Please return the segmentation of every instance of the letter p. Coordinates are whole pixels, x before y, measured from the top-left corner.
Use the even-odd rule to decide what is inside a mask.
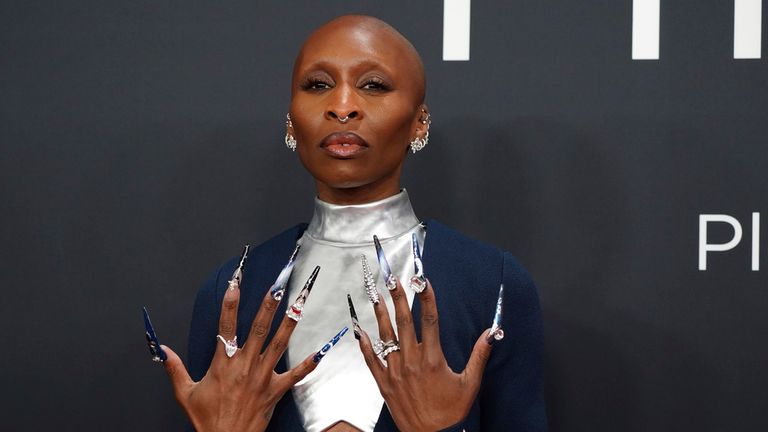
[[[699,217],[699,270],[704,272],[707,268],[707,252],[711,251],[716,252],[727,251],[733,249],[742,240],[742,228],[738,220],[731,216],[720,214],[701,214]],[[734,234],[731,240],[726,243],[720,244],[709,244],[707,238],[708,222],[721,222],[730,224],[733,228]]]

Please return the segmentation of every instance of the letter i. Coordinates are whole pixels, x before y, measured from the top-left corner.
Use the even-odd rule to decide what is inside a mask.
[[[760,213],[754,211],[752,214],[752,271],[759,271],[760,247]]]

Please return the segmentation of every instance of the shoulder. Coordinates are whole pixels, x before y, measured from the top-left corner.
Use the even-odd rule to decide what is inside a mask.
[[[433,238],[441,243],[448,244],[463,249],[470,249],[476,252],[497,253],[501,251],[496,247],[487,243],[471,238],[453,228],[446,225],[434,219],[426,220],[428,240],[432,240]]]
[[[425,272],[435,290],[439,310],[444,310],[459,322],[453,330],[458,333],[465,331],[477,335],[490,325],[499,292],[500,286],[504,285],[504,298],[505,312],[534,316],[538,314],[539,307],[536,287],[530,275],[517,258],[510,253],[487,243],[470,238],[454,229],[433,220],[428,220],[423,259]]]
[[[500,288],[504,285],[504,308],[505,322],[515,321],[517,325],[523,325],[534,332],[540,321],[540,309],[537,288],[529,273],[515,256],[497,247],[468,237],[451,228],[436,221],[428,221],[423,260],[425,272],[435,290],[438,308],[453,318],[449,324],[454,327],[446,334],[479,334],[490,325]]]
[[[428,220],[425,248],[430,254],[434,254],[439,260],[447,263],[454,272],[474,273],[476,277],[483,279],[496,279],[499,283],[506,282],[517,284],[528,285],[532,284],[532,280],[528,272],[513,254],[488,243],[471,238],[456,230],[435,220]]]

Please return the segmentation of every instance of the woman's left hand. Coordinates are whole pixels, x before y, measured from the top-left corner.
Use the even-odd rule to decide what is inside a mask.
[[[395,306],[397,333],[393,329],[385,302],[381,301],[373,305],[378,323],[379,333],[383,341],[399,341],[400,350],[386,354],[386,365],[376,356],[369,335],[363,331],[360,340],[360,346],[367,365],[374,377],[396,424],[400,430],[415,431],[435,431],[454,425],[466,417],[479,390],[484,369],[493,347],[486,341],[489,330],[484,331],[475,344],[465,369],[460,373],[455,373],[448,365],[442,350],[439,336],[438,317],[434,291],[428,280],[426,288],[420,293],[422,342],[417,341],[411,311],[403,288],[398,280],[396,289],[389,291]]]

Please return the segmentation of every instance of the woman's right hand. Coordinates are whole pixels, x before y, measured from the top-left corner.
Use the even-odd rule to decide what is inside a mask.
[[[224,343],[217,340],[217,347],[211,364],[205,376],[198,383],[192,380],[179,356],[166,346],[162,346],[168,355],[164,365],[172,384],[177,400],[198,432],[223,431],[261,431],[266,429],[276,404],[286,391],[317,367],[312,354],[293,369],[281,374],[275,373],[274,368],[287,347],[288,342],[297,322],[283,314],[282,322],[268,346],[262,351],[271,323],[279,304],[268,290],[252,324],[246,344],[231,357],[226,355]],[[228,287],[223,299],[219,324],[219,334],[228,341],[235,338],[240,291],[238,286],[234,289]]]

